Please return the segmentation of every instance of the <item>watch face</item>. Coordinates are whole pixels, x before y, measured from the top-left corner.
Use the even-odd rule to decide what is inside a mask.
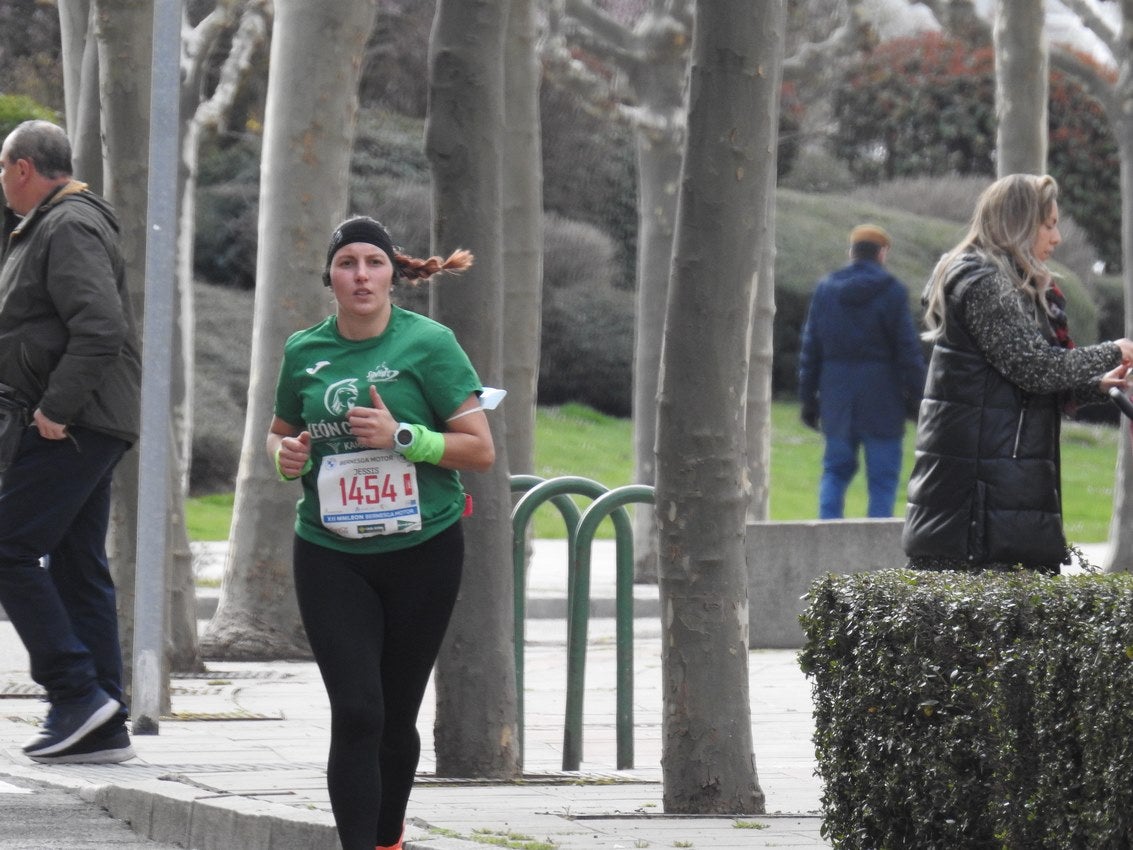
[[[412,431],[403,428],[398,430],[395,435],[395,440],[397,444],[403,447],[410,445],[412,442]]]

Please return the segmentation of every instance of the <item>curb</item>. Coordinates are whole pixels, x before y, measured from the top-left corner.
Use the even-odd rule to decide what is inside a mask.
[[[144,839],[201,850],[342,850],[331,812],[319,809],[306,809],[254,800],[228,793],[213,793],[170,781],[157,791],[151,782],[93,784],[80,778],[71,779],[34,770],[0,766],[0,774],[30,779],[41,785],[67,791],[103,809],[112,817],[127,824],[134,833]],[[460,838],[430,834],[431,826],[419,818],[409,817],[407,824],[405,850],[483,850],[483,845]]]
[[[201,790],[173,784],[159,793],[141,786],[128,784],[90,786],[80,789],[80,797],[102,807],[114,818],[127,822],[135,833],[150,839],[200,850],[341,850],[331,814],[318,810],[301,811],[226,794],[202,796]]]

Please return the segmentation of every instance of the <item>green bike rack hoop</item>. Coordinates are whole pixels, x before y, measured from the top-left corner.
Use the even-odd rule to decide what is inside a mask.
[[[631,503],[654,503],[654,488],[647,485],[628,485],[612,489],[596,498],[583,513],[571,544],[572,552],[570,560],[575,572],[568,622],[568,667],[563,749],[563,770],[578,771],[582,753],[582,721],[588,624],[591,553],[593,538],[601,522],[610,515],[615,527],[616,553],[616,673],[617,681],[616,710],[617,769],[632,769],[634,760],[633,727],[633,545],[632,528],[624,505]]]
[[[567,530],[568,554],[573,550],[573,544],[581,513],[570,495],[582,495],[594,499],[609,491],[604,485],[585,477],[565,476],[547,479],[532,475],[514,475],[509,479],[512,492],[526,491],[512,509],[514,592],[514,627],[513,637],[516,674],[518,740],[520,761],[522,765],[524,733],[524,654],[526,607],[526,539],[527,527],[535,510],[548,501],[552,502],[562,515]],[[568,617],[573,593],[573,568],[568,566]]]

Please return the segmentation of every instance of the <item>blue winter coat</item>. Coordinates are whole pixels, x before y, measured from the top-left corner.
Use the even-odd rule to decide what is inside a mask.
[[[812,297],[802,335],[799,370],[799,393],[803,409],[817,404],[823,435],[844,439],[867,437],[890,438],[903,436],[906,410],[914,410],[922,395],[925,378],[924,354],[913,322],[905,285],[874,260],[857,260],[819,282]]]

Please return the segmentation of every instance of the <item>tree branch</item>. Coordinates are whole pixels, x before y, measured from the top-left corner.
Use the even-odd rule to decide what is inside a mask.
[[[201,96],[200,90],[207,58],[219,38],[231,25],[235,18],[237,0],[221,0],[194,28],[189,25],[186,10],[182,9],[182,36],[181,61],[182,97],[188,96],[194,102]]]
[[[970,44],[992,43],[992,25],[978,16],[972,0],[921,0],[921,4],[931,11],[944,30],[953,37]]]
[[[818,42],[807,42],[799,45],[791,56],[783,58],[782,71],[784,81],[798,82],[815,79],[823,74],[831,65],[831,59],[841,59],[858,51],[862,45],[863,38],[870,28],[870,22],[866,19],[861,0],[847,0],[847,18],[826,38]]]
[[[1113,81],[1103,77],[1098,66],[1087,62],[1077,53],[1062,45],[1051,45],[1050,56],[1051,67],[1056,68],[1077,80],[1089,94],[1100,103],[1110,119],[1112,126],[1116,127],[1119,119],[1117,95]]]
[[[241,81],[250,67],[256,51],[266,38],[270,13],[270,0],[249,0],[242,14],[239,27],[233,38],[231,48],[222,66],[216,87],[212,95],[200,103],[196,113],[196,120],[203,126],[217,127],[227,114],[236,96]]]
[[[1064,4],[1075,13],[1086,28],[1106,45],[1112,56],[1116,57],[1119,53],[1117,40],[1118,34],[1111,25],[1099,15],[1093,3],[1088,0],[1063,0]]]
[[[605,43],[610,50],[632,54],[638,50],[633,33],[589,0],[563,0],[563,13],[569,18],[573,18],[580,26],[580,32],[586,32]]]

